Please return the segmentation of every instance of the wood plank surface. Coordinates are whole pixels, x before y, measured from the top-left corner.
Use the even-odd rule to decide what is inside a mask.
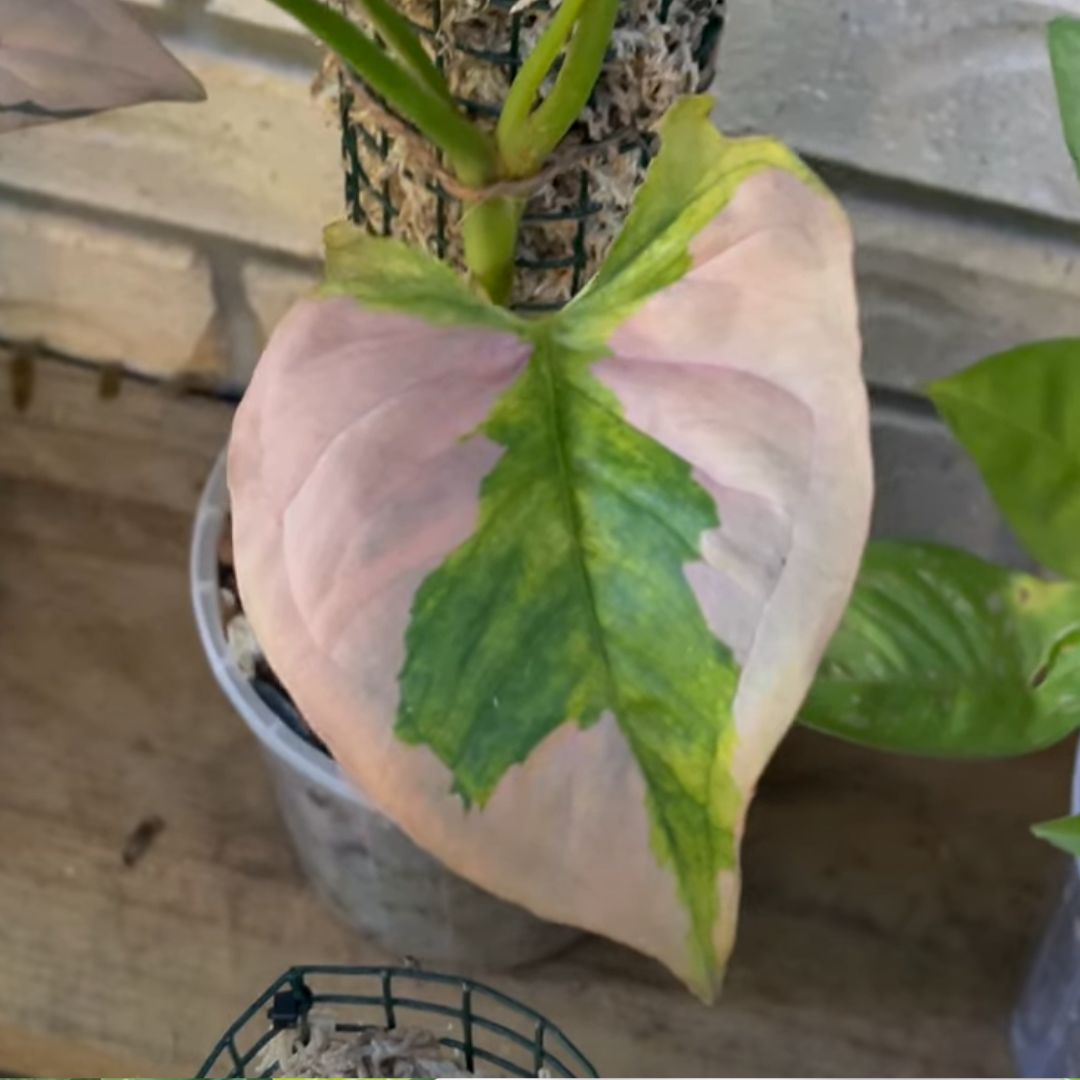
[[[0,1072],[36,1075],[189,1076],[232,1017],[284,967],[303,962],[381,962],[388,958],[325,913],[294,868],[253,740],[217,690],[203,661],[188,608],[186,559],[191,518],[202,480],[228,431],[229,407],[129,381],[103,397],[97,375],[38,359],[29,402],[16,409],[11,357],[0,358]],[[765,777],[748,825],[743,923],[725,994],[712,1008],[694,1002],[655,964],[596,938],[531,969],[483,977],[560,1022],[606,1075],[1008,1076],[1007,1021],[1033,943],[1052,903],[1065,863],[1026,834],[1028,823],[1066,810],[1071,746],[1008,763],[965,765],[874,755],[800,730],[789,738]],[[124,865],[124,843],[139,823],[155,816],[164,826],[133,866]]]

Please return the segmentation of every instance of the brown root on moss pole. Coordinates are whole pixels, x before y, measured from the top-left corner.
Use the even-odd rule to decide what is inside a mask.
[[[710,80],[725,0],[623,0],[605,67],[589,104],[563,144],[573,146],[627,136],[562,170],[530,197],[520,233],[512,304],[546,309],[566,302],[591,277],[620,228],[648,162],[649,131],[679,96],[702,89]],[[377,235],[394,235],[460,267],[463,263],[459,224],[464,205],[440,187],[430,150],[415,139],[394,136],[401,126],[387,125],[383,107],[341,80],[349,212]],[[551,16],[547,0],[397,0],[400,10],[421,29],[425,43],[442,66],[454,94],[481,124],[492,129],[513,75]],[[362,25],[364,16],[347,0],[342,0],[349,15]]]

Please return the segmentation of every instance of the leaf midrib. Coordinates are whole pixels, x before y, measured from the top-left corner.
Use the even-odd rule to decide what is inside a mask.
[[[599,615],[595,589],[585,552],[581,514],[574,492],[573,480],[574,472],[566,450],[569,435],[561,399],[560,386],[561,379],[552,356],[550,343],[543,342],[538,345],[535,357],[542,372],[547,398],[549,425],[559,476],[560,493],[567,527],[587,598],[591,633],[603,662],[607,685],[608,695],[618,725],[627,741],[648,791],[649,780],[636,749],[633,733],[624,724],[622,699],[607,647],[604,628]],[[664,836],[671,860],[678,866],[676,837],[664,809],[650,794],[650,801],[653,808],[652,818]],[[708,817],[715,774],[717,753],[715,743],[710,758],[705,790],[707,801],[704,809]],[[705,841],[709,849],[710,865],[716,862],[715,838],[707,829]],[[698,940],[698,930],[692,908],[689,912],[692,936]],[[711,948],[711,926],[709,941],[698,943],[706,956]],[[680,866],[675,872],[681,887],[687,889]],[[666,769],[668,764],[661,759],[658,764]]]
[[[585,554],[581,516],[574,493],[572,478],[573,471],[566,450],[568,434],[551,353],[552,346],[545,341],[538,348],[536,357],[546,392],[550,433],[559,476],[558,483],[566,526],[571,538],[574,558],[579,570],[586,596],[591,635],[602,659],[610,698],[618,712],[621,705],[618,686],[612,666],[598,612],[595,590]]]

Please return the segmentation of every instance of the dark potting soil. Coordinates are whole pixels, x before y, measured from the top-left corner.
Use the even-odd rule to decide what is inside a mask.
[[[288,727],[306,743],[327,756],[332,757],[328,748],[305,721],[282,682],[276,675],[261,651],[255,660],[253,673],[249,678],[249,684],[266,706]],[[231,544],[231,518],[226,518],[218,549],[218,584],[221,597],[222,619],[226,629],[231,620],[243,615],[243,608],[237,584]]]
[[[326,746],[305,721],[283,685],[263,657],[257,664],[255,676],[250,680],[251,686],[268,708],[292,730],[308,744],[328,756],[332,756]]]

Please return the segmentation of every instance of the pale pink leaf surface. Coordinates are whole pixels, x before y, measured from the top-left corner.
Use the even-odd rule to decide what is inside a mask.
[[[157,100],[197,101],[205,97],[199,82],[115,0],[0,0],[0,133],[35,124],[83,116],[103,110]]]
[[[703,562],[686,571],[714,632],[731,647],[743,668],[734,712],[739,733],[735,772],[748,792],[795,715],[846,604],[866,539],[872,491],[866,392],[859,373],[860,346],[847,223],[835,205],[788,173],[773,169],[745,181],[726,210],[692,244],[695,269],[652,300],[616,332],[611,342],[613,357],[596,366],[597,377],[615,391],[630,421],[694,466],[696,477],[716,498],[721,526],[703,539]]]
[[[422,580],[471,534],[479,509],[479,489],[501,449],[473,431],[528,361],[529,345],[490,329],[440,329],[412,316],[378,314],[348,299],[303,302],[276,332],[237,416],[230,456],[236,562],[245,606],[270,659],[307,718],[360,789],[422,846],[474,883],[546,917],[606,935],[658,958],[687,981],[696,979],[687,948],[690,925],[670,872],[656,861],[640,770],[612,716],[585,730],[566,723],[502,778],[484,809],[467,811],[450,789],[450,773],[428,748],[406,745],[393,734],[411,602]],[[760,771],[793,718],[847,600],[865,539],[871,494],[867,424],[847,224],[833,200],[779,170],[752,175],[693,245],[694,269],[656,296],[618,329],[594,373],[619,399],[628,421],[685,459],[718,505],[720,528],[702,538],[702,559],[685,572],[711,627],[744,665],[734,708],[739,737],[732,768],[743,799],[738,832]],[[739,874],[721,872],[714,944],[719,958],[728,956],[734,933]]]

